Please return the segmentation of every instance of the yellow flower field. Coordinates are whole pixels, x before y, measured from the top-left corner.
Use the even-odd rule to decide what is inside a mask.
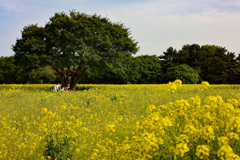
[[[97,159],[102,160],[115,160],[174,159],[206,159],[229,160],[240,159],[240,85],[210,85],[206,82],[196,85],[183,85],[180,80],[168,84],[154,85],[78,85],[78,91],[72,92],[53,92],[53,85],[0,85],[0,160],[41,160],[50,159],[65,160],[69,159],[74,160],[93,160]]]

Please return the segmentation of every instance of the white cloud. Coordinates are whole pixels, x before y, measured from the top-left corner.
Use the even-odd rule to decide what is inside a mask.
[[[16,12],[20,12],[24,11],[25,7],[22,1],[20,0],[0,0],[0,9],[6,11],[7,13]]]

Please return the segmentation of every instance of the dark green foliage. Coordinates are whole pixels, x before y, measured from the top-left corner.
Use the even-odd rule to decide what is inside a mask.
[[[29,74],[29,81],[32,83],[39,83],[41,84],[46,83],[44,84],[48,83],[52,83],[56,80],[56,76],[51,69],[52,68],[47,67],[43,67],[45,68],[33,69]]]
[[[16,83],[16,81],[15,76],[14,76],[17,70],[17,68],[15,64],[14,63],[14,58],[12,57],[0,57],[0,83],[7,83],[5,84],[12,83]]]
[[[125,84],[127,80],[128,77],[127,72],[129,70],[128,66],[129,62],[132,57],[130,55],[117,59],[113,59],[106,61],[103,62],[105,63],[101,63],[97,64],[89,69],[88,70],[83,78],[81,82],[84,83],[106,84]]]
[[[182,64],[186,64],[193,68],[197,69],[199,74],[199,78],[200,82],[203,81],[208,81],[209,83],[220,84],[224,83],[227,84],[234,84],[239,83],[240,73],[240,65],[235,57],[235,54],[231,52],[228,52],[225,48],[213,45],[206,45],[200,46],[196,44],[190,45],[184,45],[181,50],[177,51],[171,47],[165,52],[163,56],[159,56],[163,63],[163,71],[166,72],[169,67],[171,67]]]
[[[161,63],[157,56],[142,55],[142,56],[122,58],[123,62],[119,62],[120,60],[114,62],[109,64],[96,65],[94,68],[90,69],[87,73],[85,78],[83,82],[97,83],[112,84],[124,84],[128,83],[137,84],[155,84],[160,82],[160,78],[162,74],[162,70]]]
[[[4,84],[23,83],[52,83],[56,80],[56,76],[52,70],[48,67],[36,67],[36,69],[25,67],[24,62],[23,64],[17,63],[13,56],[9,57],[0,57],[0,84],[6,83]]]
[[[6,84],[21,83],[25,83],[27,80],[26,74],[22,71],[25,69],[21,67],[23,66],[19,66],[15,64],[15,60],[13,56],[9,56],[11,57],[0,57],[0,84]]]
[[[171,47],[169,47],[165,53],[164,51],[164,55],[159,56],[159,58],[163,63],[162,62],[163,72],[166,72],[167,70],[167,68],[175,66],[177,63],[176,64],[177,58],[177,53],[176,49],[174,49]]]
[[[185,64],[180,64],[182,65],[179,65],[169,68],[166,73],[165,78],[166,81],[173,81],[177,79],[178,79],[182,80],[183,84],[196,84],[199,80],[199,75],[197,70]]]
[[[142,84],[155,84],[160,82],[160,78],[162,75],[162,69],[161,62],[158,58],[157,56],[153,55],[152,56],[148,55],[143,55],[141,56],[135,57],[131,59],[129,66],[128,73],[128,81],[129,83]]]
[[[201,57],[202,62],[200,63],[201,65],[200,70],[201,68],[200,76],[201,76],[203,80],[205,80],[209,81],[209,83],[221,84],[222,83],[226,84],[229,83],[240,83],[240,82],[235,81],[238,79],[235,79],[237,75],[239,76],[240,74],[239,65],[236,60],[235,57],[234,53],[228,52],[225,48],[214,46],[204,45],[206,46],[202,46],[202,52],[205,56],[205,58]]]
[[[47,160],[49,155],[51,158],[51,160],[55,160],[56,157],[59,160],[67,160],[69,158],[70,160],[72,156],[72,152],[74,151],[74,143],[72,142],[76,141],[72,138],[66,137],[68,136],[63,137],[59,137],[59,135],[57,134],[52,134],[54,135],[49,135],[45,137],[46,146],[45,144],[46,149],[43,155]],[[72,150],[70,150],[71,148]]]

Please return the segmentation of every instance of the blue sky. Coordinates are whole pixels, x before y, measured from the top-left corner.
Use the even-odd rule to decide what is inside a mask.
[[[120,22],[130,29],[132,36],[138,43],[140,50],[136,55],[160,55],[171,46],[179,51],[183,45],[195,43],[201,45],[209,44],[224,47],[231,52],[240,53],[240,0],[100,0],[16,0],[0,0],[0,18],[1,22],[0,29],[0,56],[10,56],[15,54],[11,49],[11,45],[15,43],[17,37],[21,38],[21,31],[25,25],[38,23],[39,26],[43,26],[48,22],[49,18],[53,16],[55,12],[64,12],[68,13],[69,9],[90,14],[95,13],[104,17],[108,17],[113,22]]]

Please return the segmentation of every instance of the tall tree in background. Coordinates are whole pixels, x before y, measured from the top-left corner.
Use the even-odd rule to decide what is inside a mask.
[[[19,67],[14,64],[14,57],[12,56],[10,57],[0,57],[0,84],[4,83],[7,84],[13,83],[17,83],[17,78],[19,74],[18,69],[19,71]]]
[[[164,70],[165,71],[170,67],[176,66],[182,64],[186,64],[193,68],[197,69],[200,76],[199,75],[200,82],[203,81],[209,81],[209,83],[219,84],[226,83],[224,84],[230,83],[228,84],[240,83],[237,79],[240,75],[239,64],[236,58],[234,53],[228,51],[223,47],[212,45],[206,45],[200,46],[197,44],[194,44],[190,45],[184,45],[181,50],[177,51],[173,50],[175,49],[169,48],[165,53],[164,51],[164,55],[159,57],[162,61],[163,62]],[[173,61],[172,62],[170,66],[169,64],[169,53],[171,53]]]
[[[140,55],[142,56],[133,57],[130,62],[129,64],[128,71],[128,83],[141,84],[155,84],[160,83],[160,79],[162,75],[162,69],[161,62],[156,55]]]
[[[186,64],[182,64],[172,67],[168,68],[168,69],[165,75],[164,75],[166,82],[164,83],[171,81],[173,81],[177,79],[181,79],[184,84],[196,84],[199,80],[199,75],[197,70],[191,67]]]
[[[111,65],[115,61],[119,61],[127,56],[134,54],[138,51],[137,42],[130,36],[130,32],[128,28],[124,27],[124,25],[119,23],[113,23],[107,18],[95,15],[89,15],[73,11],[70,11],[69,16],[65,13],[56,13],[44,27],[39,27],[36,25],[31,25],[24,27],[21,38],[17,40],[15,45],[13,45],[13,50],[15,53],[16,60],[20,61],[28,56],[34,56],[41,65],[50,65],[57,74],[63,86],[70,84],[71,89],[75,90],[76,86],[88,69],[97,64],[104,63],[107,65]]]
[[[159,58],[163,63],[162,62],[163,72],[166,72],[169,67],[172,67],[176,65],[177,57],[177,50],[175,49],[172,48],[174,47],[169,47],[166,52],[163,52],[163,55],[159,56]]]

